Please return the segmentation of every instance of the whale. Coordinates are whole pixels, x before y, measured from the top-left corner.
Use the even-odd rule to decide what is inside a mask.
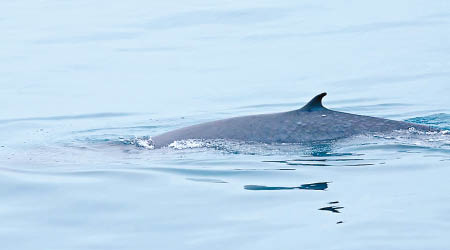
[[[193,139],[204,140],[211,140],[220,139],[238,141],[264,143],[268,144],[289,143],[307,143],[327,141],[333,141],[358,135],[374,133],[385,133],[400,130],[415,130],[425,132],[436,132],[440,129],[429,126],[407,122],[354,114],[331,110],[323,106],[322,99],[328,94],[324,92],[311,99],[307,104],[300,108],[292,111],[235,117],[207,122],[178,129],[155,136],[151,137],[151,143],[155,149],[167,146],[174,142]]]

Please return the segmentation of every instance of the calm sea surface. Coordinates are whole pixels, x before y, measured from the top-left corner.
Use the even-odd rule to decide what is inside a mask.
[[[450,249],[450,136],[448,132],[424,134],[413,131],[398,131],[390,134],[360,136],[336,142],[308,145],[273,145],[220,141],[211,142],[185,141],[156,151],[148,146],[151,136],[180,127],[207,121],[235,116],[294,110],[317,94],[326,90],[325,105],[334,110],[414,122],[450,129],[450,1],[256,1],[89,1],[88,0],[0,1],[0,137],[0,245],[1,250],[122,249],[352,249]]]

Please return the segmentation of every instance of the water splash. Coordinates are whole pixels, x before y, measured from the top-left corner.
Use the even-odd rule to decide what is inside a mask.
[[[175,141],[167,146],[170,148],[177,149],[179,150],[184,149],[200,148],[204,147],[208,147],[207,143],[205,141],[192,139],[191,140],[187,140]]]
[[[150,149],[154,149],[154,146],[152,141],[150,137],[136,137],[134,138],[129,139],[123,138],[119,138],[118,141],[126,145],[134,145],[139,148]]]

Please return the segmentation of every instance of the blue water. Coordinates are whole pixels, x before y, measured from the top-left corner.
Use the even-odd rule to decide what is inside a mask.
[[[450,130],[450,8],[449,1],[257,1],[122,1],[3,1],[0,5],[0,56],[0,176],[0,249],[354,249],[450,249],[450,136],[448,132],[425,134],[414,131],[398,131],[388,134],[360,136],[336,142],[310,145],[273,145],[220,141],[205,142],[191,141],[177,143],[168,148],[152,150],[148,140],[153,135],[196,123],[235,116],[292,110],[300,107],[317,93],[328,91],[323,104],[334,110],[414,122]]]

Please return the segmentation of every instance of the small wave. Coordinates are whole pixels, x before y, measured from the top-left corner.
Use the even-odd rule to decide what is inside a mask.
[[[227,182],[219,179],[203,178],[185,178],[188,180],[196,182],[214,183],[222,184],[229,183]]]
[[[397,130],[390,133],[384,134],[372,134],[373,138],[382,140],[391,144],[404,145],[419,146],[438,149],[443,148],[450,149],[450,130],[435,131],[431,131],[427,132],[417,130],[413,128],[411,128],[407,130]],[[379,140],[375,142],[380,142]]]
[[[159,126],[130,126],[126,127],[114,127],[98,128],[88,129],[84,130],[74,131],[74,133],[91,133],[95,132],[114,131],[121,131],[119,130],[128,131],[148,131],[152,129],[157,129],[161,127]]]
[[[420,117],[416,117],[408,119],[405,121],[409,122],[434,126],[444,129],[450,130],[450,114],[440,113],[436,114],[434,114],[426,116]]]
[[[21,122],[22,121],[49,121],[68,120],[89,119],[96,119],[107,118],[122,117],[136,115],[138,115],[134,113],[96,113],[92,114],[88,114],[72,115],[63,116],[41,117],[34,117],[20,118],[12,119],[0,120],[0,123]]]

